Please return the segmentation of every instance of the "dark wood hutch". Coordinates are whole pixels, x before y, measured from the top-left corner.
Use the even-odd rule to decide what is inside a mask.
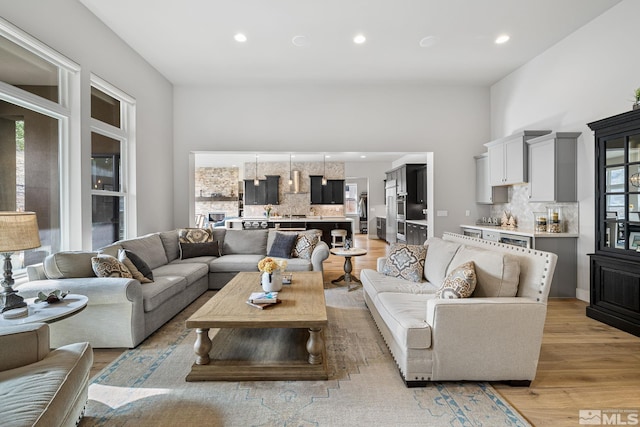
[[[635,110],[587,124],[595,134],[595,252],[590,255],[590,304],[586,310],[588,316],[640,337],[640,110]]]

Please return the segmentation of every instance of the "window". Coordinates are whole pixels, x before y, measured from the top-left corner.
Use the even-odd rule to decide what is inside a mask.
[[[0,18],[0,56],[2,64],[0,68],[0,165],[0,210],[15,211],[32,211],[36,213],[42,246],[34,250],[16,253],[12,257],[14,276],[18,281],[25,276],[24,267],[40,262],[48,254],[68,248],[71,231],[63,218],[69,210],[69,180],[64,180],[62,171],[67,169],[70,143],[71,109],[69,98],[70,87],[78,82],[77,75],[80,68],[59,54]]]
[[[134,103],[132,99],[112,86],[95,76],[92,76],[91,101],[92,132],[91,137],[91,183],[92,205],[92,246],[94,250],[103,247],[121,239],[135,236],[135,201],[133,197],[132,182],[128,182],[128,177],[132,176],[133,140],[132,126],[134,109]]]

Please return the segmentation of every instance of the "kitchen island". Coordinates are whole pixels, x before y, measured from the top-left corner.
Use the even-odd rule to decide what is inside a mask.
[[[347,231],[347,238],[353,239],[354,227],[354,219],[345,217],[317,216],[308,216],[302,217],[285,217],[252,217],[236,218],[225,221],[225,228],[254,230],[272,228],[284,231],[299,231],[313,229],[317,229],[322,231],[322,240],[331,247],[331,229],[343,229]]]
[[[506,227],[486,225],[464,225],[460,226],[463,234],[488,240],[550,252],[557,254],[558,258],[550,293],[549,297],[570,298],[575,298],[577,286],[577,243],[578,233],[561,233],[537,232],[532,229],[520,228],[511,229]]]

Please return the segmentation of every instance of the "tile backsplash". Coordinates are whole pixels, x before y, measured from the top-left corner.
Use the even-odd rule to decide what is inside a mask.
[[[564,224],[564,232],[575,233],[579,233],[579,211],[577,202],[573,203],[537,203],[529,202],[528,191],[528,184],[510,186],[508,190],[508,203],[491,205],[490,216],[494,217],[501,218],[505,211],[513,215],[517,222],[518,228],[525,229],[534,229],[534,212],[546,212],[548,206],[558,206],[562,207],[562,213]]]

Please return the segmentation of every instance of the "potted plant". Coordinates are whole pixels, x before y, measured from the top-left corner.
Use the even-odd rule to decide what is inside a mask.
[[[640,88],[637,88],[635,91],[635,102],[633,105],[633,110],[640,109]]]

